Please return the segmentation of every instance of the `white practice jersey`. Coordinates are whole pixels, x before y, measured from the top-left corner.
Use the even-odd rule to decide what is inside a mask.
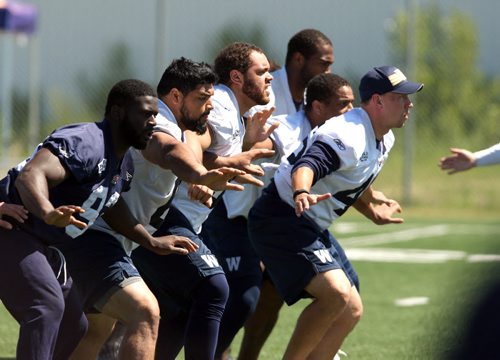
[[[238,154],[242,152],[243,140],[245,132],[245,126],[239,111],[239,107],[236,99],[231,89],[224,85],[216,85],[214,88],[214,94],[212,98],[213,109],[211,111],[208,119],[208,123],[212,131],[212,142],[207,151],[226,157]],[[182,182],[172,204],[188,218],[194,230],[199,233],[201,230],[202,223],[206,220],[211,210],[199,202],[189,199],[187,192],[189,184]],[[214,197],[220,196],[220,192],[215,192]]]
[[[262,192],[263,188],[268,185],[280,163],[282,158],[287,156],[300,145],[303,139],[307,138],[312,129],[309,120],[307,119],[304,111],[300,111],[290,115],[282,115],[274,117],[269,120],[270,123],[279,122],[280,124],[270,136],[274,144],[275,155],[271,158],[262,159],[259,163],[265,171],[265,175],[260,178],[264,183],[264,187],[260,187],[249,185],[245,185],[245,190],[240,192],[236,191],[228,191],[224,193],[223,198],[227,210],[228,218],[234,218],[238,216],[248,217],[248,213],[255,202]]]
[[[477,166],[485,166],[495,164],[499,164],[500,162],[500,143],[495,145],[494,145],[486,149],[484,149],[474,153],[477,162]]]
[[[317,129],[307,140],[304,147],[299,147],[295,152],[282,162],[274,177],[279,194],[283,201],[294,207],[291,173],[295,163],[299,161],[301,166],[310,166],[316,174],[316,181],[311,189],[311,193],[316,194],[332,193],[332,197],[310,207],[305,215],[312,220],[323,230],[328,228],[334,220],[343,214],[375,179],[383,166],[394,143],[394,136],[391,130],[386,134],[381,141],[377,141],[368,115],[362,108],[356,108],[342,115],[331,119]]]
[[[175,183],[178,177],[170,170],[164,169],[146,160],[140,151],[136,149],[130,149],[132,156],[135,170],[133,179],[130,190],[121,195],[127,204],[131,212],[139,222],[152,234],[156,229],[149,225],[152,216],[158,209],[169,201],[175,190]],[[176,120],[170,109],[160,100],[158,100],[159,113],[156,118],[157,124],[154,131],[165,132],[180,141],[183,139],[182,132],[178,125]],[[99,218],[91,229],[107,232],[113,234],[122,244],[128,254],[139,245],[116,232],[115,233],[103,219]]]

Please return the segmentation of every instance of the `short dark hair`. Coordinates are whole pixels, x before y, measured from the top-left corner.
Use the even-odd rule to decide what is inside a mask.
[[[352,87],[348,81],[342,77],[338,75],[330,73],[322,73],[312,78],[309,82],[306,89],[305,100],[305,111],[311,110],[313,101],[316,100],[327,104],[334,94],[339,88],[343,86],[347,86]]]
[[[182,57],[172,61],[170,65],[165,70],[157,86],[157,92],[160,97],[169,93],[174,87],[185,95],[194,90],[198,86],[204,84],[215,84],[217,80],[217,77],[211,66],[204,62],[196,62],[186,58]]]
[[[285,63],[288,64],[292,57],[294,53],[299,52],[306,58],[310,57],[318,52],[318,46],[320,45],[327,44],[332,45],[332,41],[324,34],[320,31],[315,29],[304,29],[295,34],[289,41],[288,43],[286,59]]]
[[[133,101],[137,98],[143,96],[151,96],[156,97],[156,93],[152,87],[148,84],[140,80],[134,79],[128,79],[120,81],[113,86],[109,93],[107,98],[107,102],[105,108],[105,116],[109,115],[110,111],[113,106],[125,106]]]
[[[253,44],[242,42],[234,42],[220,51],[215,60],[214,68],[219,78],[219,83],[228,85],[230,81],[230,71],[237,70],[244,74],[246,73],[250,66],[250,55],[252,51],[263,53],[263,50],[257,46]]]

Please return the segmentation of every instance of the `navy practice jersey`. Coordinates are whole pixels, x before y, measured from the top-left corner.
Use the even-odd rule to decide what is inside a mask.
[[[90,225],[108,208],[114,205],[118,199],[121,192],[128,190],[133,175],[133,164],[128,151],[122,160],[117,158],[114,153],[110,129],[106,120],[98,123],[88,123],[74,124],[57,129],[38,146],[35,153],[42,147],[51,151],[71,174],[69,178],[58,185],[49,190],[49,199],[54,207],[65,205],[77,205],[85,209],[84,213],[75,215],[78,219]],[[24,230],[33,234],[47,244],[56,244],[68,237],[75,238],[87,229],[80,229],[73,225],[62,228],[48,225],[40,219],[30,214],[28,221],[19,225]],[[14,183],[19,173],[30,159],[28,159],[9,171],[7,176],[0,181],[0,199],[17,204],[22,203]]]

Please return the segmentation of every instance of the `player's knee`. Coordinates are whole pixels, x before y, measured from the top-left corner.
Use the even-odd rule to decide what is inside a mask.
[[[359,302],[359,304],[354,305],[356,306],[351,307],[351,316],[353,324],[356,325],[360,320],[363,314],[364,308],[363,310],[363,306],[361,302]]]
[[[37,307],[39,313],[37,314],[34,312],[28,312],[34,314],[38,318],[44,322],[51,323],[60,323],[63,317],[65,309],[65,303],[63,297],[55,294],[50,294],[52,295],[45,296],[41,305]]]
[[[155,327],[157,327],[159,323],[160,313],[159,305],[157,300],[151,292],[139,297],[135,297],[133,303],[132,307],[135,311],[128,311],[124,314],[125,322],[129,324],[142,323],[146,323],[150,324]]]

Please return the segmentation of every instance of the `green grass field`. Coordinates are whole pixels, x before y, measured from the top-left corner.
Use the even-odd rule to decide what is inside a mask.
[[[342,347],[347,352],[350,359],[444,359],[445,354],[460,342],[460,335],[485,285],[493,280],[498,271],[500,252],[500,223],[493,218],[469,221],[435,220],[423,220],[417,217],[410,211],[405,218],[405,223],[400,225],[376,226],[354,214],[347,214],[332,230],[345,247],[359,274],[361,282],[361,292],[365,309],[364,317]],[[283,308],[279,321],[261,355],[261,359],[267,360],[280,359],[294,326],[297,316],[310,300],[304,300],[293,306]],[[5,309],[0,306],[0,358],[13,357],[15,350],[17,326]],[[405,307],[395,306],[396,299],[423,297],[428,298],[427,304]],[[237,354],[241,332],[233,345],[233,354]],[[479,259],[478,255],[498,255],[490,259]]]

